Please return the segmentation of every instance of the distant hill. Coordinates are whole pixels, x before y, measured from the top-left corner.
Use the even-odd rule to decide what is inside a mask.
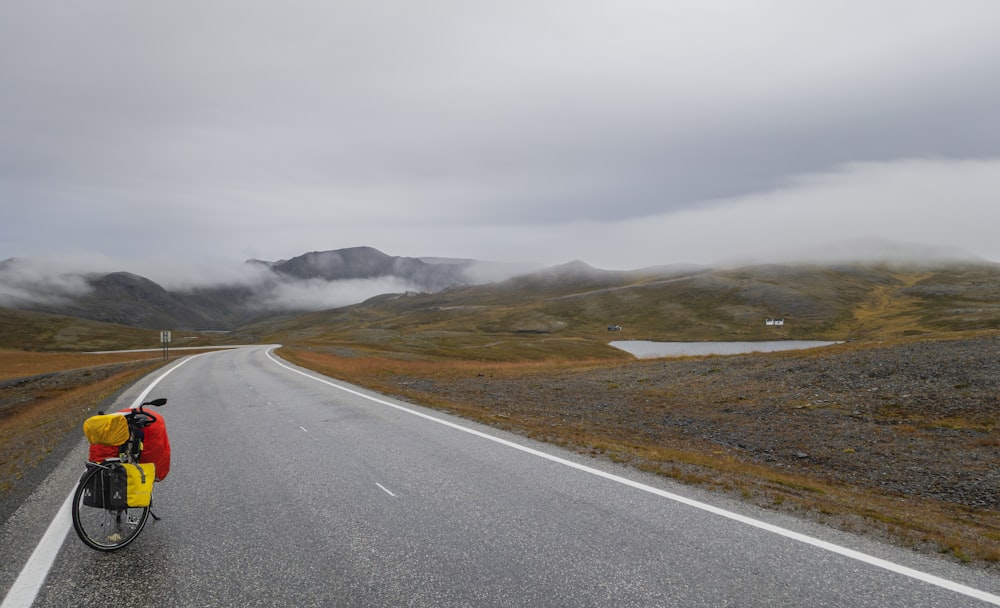
[[[240,283],[171,290],[131,273],[34,276],[15,261],[0,262],[0,308],[46,313],[153,330],[233,330],[246,339],[340,341],[416,340],[422,335],[437,347],[452,341],[456,349],[472,334],[540,336],[550,340],[589,340],[603,345],[611,338],[670,340],[850,339],[878,336],[898,336],[1000,328],[1000,266],[989,262],[760,264],[739,268],[653,267],[631,271],[602,271],[579,261],[520,274],[493,281],[475,280],[480,261],[393,257],[367,246],[306,254],[278,262],[248,261],[257,278]],[[785,318],[784,326],[765,326],[765,318]],[[621,325],[621,334],[608,338],[607,326]]]
[[[262,317],[338,306],[359,301],[387,290],[432,292],[473,282],[480,263],[469,259],[433,263],[414,258],[389,256],[369,246],[307,253],[288,260],[273,262],[250,260],[246,264],[262,271],[254,278],[243,283],[198,287],[171,291],[146,278],[127,272],[104,274],[48,274],[42,277],[14,259],[0,262],[0,306],[75,317],[136,327],[189,330],[228,330]]]
[[[447,264],[429,263],[417,258],[390,256],[371,247],[356,247],[331,251],[312,252],[287,260],[271,263],[261,262],[282,277],[303,280],[322,279],[328,281],[336,281],[352,279],[371,279],[387,277],[397,277],[410,282],[422,291],[436,291],[467,281],[463,272],[474,265],[475,261],[455,261]]]
[[[75,317],[28,311],[0,308],[0,349],[21,350],[98,351],[137,348],[155,348],[159,346],[159,332],[151,330],[99,322]]]
[[[217,302],[218,298],[170,292],[149,279],[126,272],[116,273],[79,275],[83,287],[72,293],[62,293],[52,297],[33,300],[28,296],[9,308],[80,318],[119,325],[150,329],[225,329],[227,321],[247,318],[245,314],[227,315],[225,309]]]
[[[618,272],[597,270],[577,262],[490,284],[461,287],[430,294],[386,294],[355,305],[262,322],[243,328],[261,339],[321,345],[336,343],[364,348],[467,357],[498,358],[517,341],[522,356],[542,356],[556,351],[598,356],[606,352],[607,343],[618,338],[675,341],[814,339],[890,339],[1000,329],[1000,265],[990,263],[908,268],[861,264],[819,265],[764,265],[725,269],[676,268]],[[781,318],[783,326],[766,325],[768,318]],[[622,327],[620,332],[608,332],[611,325]]]

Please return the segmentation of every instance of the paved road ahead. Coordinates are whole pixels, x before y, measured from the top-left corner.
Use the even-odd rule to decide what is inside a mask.
[[[728,511],[721,513],[673,499],[673,492],[705,501],[691,490],[545,447],[381,397],[366,398],[273,360],[263,347],[195,355],[161,379],[150,395],[170,398],[163,411],[171,433],[174,460],[171,475],[154,490],[154,511],[164,519],[151,523],[133,545],[117,553],[103,554],[87,549],[70,530],[36,598],[35,606],[565,606],[848,606],[855,607],[988,606],[1000,601],[999,579],[767,513],[743,511],[783,527],[769,531],[728,512],[741,507],[707,498]],[[82,444],[2,531],[0,551],[10,549],[14,559],[3,559],[0,593],[9,588],[42,530],[72,487],[86,447]],[[878,565],[814,545],[817,535],[892,562]],[[130,390],[120,405],[129,405],[158,374]],[[527,450],[481,436],[482,432],[527,446]],[[899,564],[946,579],[929,578],[892,565]],[[30,589],[31,576],[20,577],[17,590]],[[809,538],[789,538],[788,527]],[[948,580],[971,586],[950,590]],[[4,608],[16,605],[13,592]]]

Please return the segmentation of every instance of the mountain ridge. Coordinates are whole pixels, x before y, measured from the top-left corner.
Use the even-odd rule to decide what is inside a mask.
[[[901,289],[907,267],[916,275],[941,273],[941,263],[854,264],[838,261],[827,264],[756,264],[739,269],[686,265],[656,266],[626,271],[597,269],[579,260],[523,272],[502,264],[493,268],[495,280],[476,278],[476,272],[489,263],[472,260],[437,258],[426,259],[391,256],[371,247],[355,247],[311,252],[279,261],[246,260],[245,264],[256,273],[245,281],[169,290],[145,277],[126,271],[106,273],[32,273],[31,265],[15,259],[0,261],[0,307],[54,314],[148,329],[199,330],[233,330],[252,323],[345,307],[397,309],[407,301],[447,302],[449,306],[494,306],[519,302],[532,309],[511,311],[482,325],[488,329],[543,332],[574,324],[568,317],[641,327],[645,316],[681,324],[692,318],[722,327],[750,321],[757,316],[796,316],[810,331],[823,333],[818,321],[845,314],[844,300],[853,306],[879,288]],[[982,291],[982,285],[993,285],[999,264],[981,261],[963,263],[947,260],[954,277],[966,276],[965,267],[982,269],[969,284],[932,286],[915,281],[902,296],[919,298],[923,305],[933,305],[936,291],[952,293]],[[402,300],[390,294],[423,295]],[[983,304],[981,294],[971,297],[975,306]],[[701,335],[696,331],[678,331],[678,335]],[[712,315],[694,310],[699,306]]]
[[[480,262],[472,260],[432,263],[413,258],[388,255],[372,247],[354,247],[344,249],[310,252],[285,260],[274,261],[246,260],[245,265],[260,272],[241,282],[169,290],[147,278],[127,271],[77,273],[43,272],[16,258],[0,261],[0,307],[63,315],[136,327],[194,330],[228,330],[264,315],[318,309],[352,303],[391,290],[432,292],[475,282],[474,271]]]

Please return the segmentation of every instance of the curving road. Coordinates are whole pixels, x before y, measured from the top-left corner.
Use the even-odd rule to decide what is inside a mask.
[[[998,577],[739,505],[657,478],[645,476],[384,397],[290,366],[262,347],[195,355],[131,388],[119,404],[126,407],[156,380],[150,396],[170,399],[163,411],[172,437],[172,473],[154,492],[154,510],[163,520],[150,523],[136,542],[118,553],[103,554],[87,549],[66,526],[67,512],[58,510],[82,468],[83,441],[1,531],[0,550],[10,554],[0,567],[0,592],[8,594],[1,608],[128,605],[132,607],[251,606],[764,606],[939,607],[1000,605]]]

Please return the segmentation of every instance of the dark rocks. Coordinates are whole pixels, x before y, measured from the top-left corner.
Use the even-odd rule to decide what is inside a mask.
[[[795,471],[835,483],[857,486],[903,496],[920,496],[978,509],[1000,509],[1000,339],[988,337],[954,340],[932,340],[886,345],[856,343],[808,351],[685,359],[645,360],[586,369],[434,382],[433,391],[438,396],[509,413],[512,419],[560,416],[583,434],[608,438],[642,436],[649,444],[705,451],[720,449],[739,460]]]

